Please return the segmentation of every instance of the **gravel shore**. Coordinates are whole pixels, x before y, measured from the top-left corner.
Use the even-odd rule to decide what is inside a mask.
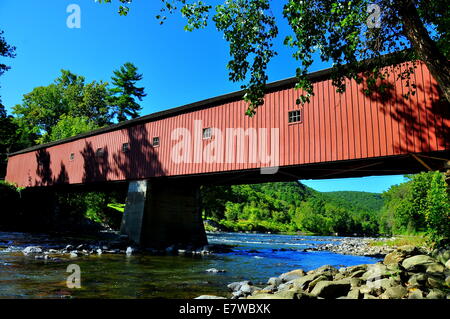
[[[395,247],[385,246],[370,246],[371,242],[375,241],[386,241],[391,239],[389,238],[365,238],[357,237],[353,238],[350,237],[342,239],[336,239],[336,242],[332,243],[320,244],[312,248],[305,249],[305,251],[330,251],[336,253],[348,255],[352,255],[374,257],[382,258],[386,255],[390,253],[395,250]]]

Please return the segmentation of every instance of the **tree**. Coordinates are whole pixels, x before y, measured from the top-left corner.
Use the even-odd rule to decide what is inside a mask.
[[[82,133],[94,130],[99,127],[91,120],[85,116],[77,117],[73,117],[65,114],[60,117],[60,119],[54,127],[53,127],[48,139],[50,141],[54,141],[74,136],[78,135]]]
[[[111,96],[109,100],[110,104],[114,107],[114,112],[117,117],[118,122],[124,121],[130,118],[135,118],[139,116],[139,112],[142,108],[135,100],[136,97],[140,102],[145,97],[144,88],[136,86],[136,82],[142,80],[143,76],[137,72],[137,68],[131,63],[127,61],[119,70],[115,70],[112,79],[113,88],[110,91]]]
[[[61,70],[61,76],[55,79],[54,83],[47,86],[36,87],[31,92],[24,95],[22,103],[14,106],[13,112],[16,116],[14,121],[22,131],[41,136],[37,140],[38,143],[44,143],[49,141],[52,135],[52,131],[64,115],[74,118],[88,118],[91,126],[100,127],[110,124],[112,117],[112,113],[108,104],[109,93],[107,87],[108,83],[94,81],[85,85],[85,77],[77,75],[67,70]],[[62,125],[67,125],[67,120]],[[55,133],[55,137],[61,133]]]
[[[427,225],[427,233],[429,234],[431,241],[437,244],[444,241],[448,242],[450,238],[450,204],[446,190],[446,185],[444,175],[438,172],[433,172],[431,176],[431,183],[426,198],[425,218]]]
[[[0,176],[3,177],[6,172],[6,168],[7,154],[13,149],[17,141],[17,138],[15,130],[16,128],[12,122],[11,116],[8,116],[5,108],[2,102],[1,95],[0,97]],[[3,36],[4,32],[3,30],[0,30],[0,56],[8,58],[14,58],[16,55],[15,51],[16,49],[15,47],[8,44]],[[11,68],[4,63],[0,63],[0,76],[4,74],[4,73]]]
[[[8,44],[3,36],[4,32],[3,30],[0,30],[0,56],[8,58],[14,58],[16,55],[15,51],[17,51],[15,47]],[[10,67],[3,63],[0,63],[0,76],[10,69]],[[5,116],[6,118],[6,112],[2,103],[1,96],[0,97],[0,117],[4,118]]]
[[[413,60],[419,59],[425,62],[441,89],[446,100],[450,102],[450,13],[447,0],[292,0],[284,0],[283,17],[287,21],[292,33],[285,36],[284,44],[295,49],[293,56],[300,64],[296,71],[298,81],[296,87],[303,90],[296,103],[307,103],[314,93],[312,84],[306,75],[317,54],[322,61],[331,62],[333,66],[332,79],[339,93],[345,90],[345,79],[354,79],[359,83],[366,81],[366,94],[387,89],[385,84],[379,84],[386,74],[381,68],[387,64],[393,64],[406,59]],[[186,18],[187,24],[185,30],[190,31],[206,27],[211,19],[229,44],[231,59],[227,66],[230,71],[230,81],[248,81],[242,87],[246,92],[244,99],[249,102],[247,114],[253,115],[257,107],[263,104],[264,90],[267,79],[266,70],[269,62],[277,53],[273,48],[273,43],[279,32],[276,19],[271,12],[271,0],[228,0],[214,7],[202,1],[172,0],[163,0],[162,12],[156,17],[163,23],[167,15],[178,11]],[[121,4],[118,11],[122,15],[127,15],[132,0],[119,0]],[[413,67],[398,76],[409,78],[415,69]],[[409,93],[414,92],[415,83],[408,83]],[[386,58],[385,53],[397,53]],[[109,4],[112,0],[101,0]]]

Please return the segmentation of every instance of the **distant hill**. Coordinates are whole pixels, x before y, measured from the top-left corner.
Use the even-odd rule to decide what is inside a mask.
[[[301,231],[318,234],[345,233],[375,234],[378,229],[378,217],[384,202],[380,194],[365,192],[349,191],[319,192],[299,182],[277,182],[258,184],[223,186],[206,186],[202,188],[202,204],[204,217],[219,222],[228,230],[241,231],[264,231],[287,232]]]
[[[335,204],[337,206],[345,208],[354,212],[379,212],[384,204],[384,200],[380,193],[375,193],[355,191],[335,191],[333,192],[321,192],[320,194],[325,201],[329,203]]]

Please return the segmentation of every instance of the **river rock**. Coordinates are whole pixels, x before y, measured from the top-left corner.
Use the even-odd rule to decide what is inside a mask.
[[[332,275],[334,275],[338,273],[339,271],[338,269],[330,265],[325,265],[320,267],[313,272],[318,273],[328,273]]]
[[[392,265],[392,264],[396,265],[401,263],[405,258],[405,255],[403,251],[396,250],[386,255],[383,261],[383,264],[388,265]]]
[[[240,290],[242,285],[246,284],[250,285],[253,284],[249,281],[243,281],[239,282],[234,282],[227,285],[228,288],[232,291],[238,291]]]
[[[391,273],[386,266],[380,263],[376,263],[378,264],[373,264],[368,266],[367,270],[361,277],[362,280],[370,282],[373,281],[388,277]]]
[[[226,272],[226,270],[222,270],[224,269],[220,270],[215,268],[209,268],[211,269],[207,269],[206,272],[215,273],[219,273]]]
[[[279,291],[275,293],[274,292],[274,297],[276,297],[276,299],[298,299],[296,298],[297,294],[297,291],[294,289],[291,289],[287,290]]]
[[[244,294],[247,295],[252,293],[256,288],[252,286],[247,283],[242,285],[241,286],[239,290]]]
[[[433,251],[432,255],[437,261],[443,264],[446,264],[450,259],[450,249],[442,248],[441,249]]]
[[[440,279],[440,278],[433,276],[428,276],[427,280],[426,285],[431,288],[441,288],[443,285],[443,280]]]
[[[364,273],[367,271],[365,270],[359,270],[354,272],[349,276],[352,278],[359,278],[364,275]]]
[[[446,298],[446,294],[440,290],[436,289],[432,289],[428,294],[426,297],[426,299],[444,299]]]
[[[131,256],[134,252],[134,249],[132,247],[128,247],[126,250],[126,254],[127,256]]]
[[[435,263],[434,259],[427,255],[415,255],[417,256],[410,257],[406,259],[402,262],[402,267],[407,271],[417,271],[426,270],[426,267],[430,265]]]
[[[400,299],[404,297],[407,293],[407,289],[402,286],[393,286],[395,287],[391,287],[387,288],[383,295],[387,297],[387,299]]]
[[[317,284],[318,283],[321,281],[323,281],[332,280],[333,278],[329,276],[324,275],[320,275],[309,283],[308,287],[308,291],[312,291]]]
[[[300,278],[293,280],[293,285],[295,288],[304,290],[308,287],[309,283],[319,276],[321,274],[311,273]]]
[[[352,273],[360,271],[367,271],[368,265],[366,264],[362,264],[360,265],[352,266],[345,268],[347,273]]]
[[[22,250],[22,253],[27,256],[33,254],[37,254],[42,253],[43,249],[37,246],[29,246]]]
[[[321,281],[317,283],[311,293],[314,296],[321,297],[326,299],[335,298],[347,295],[350,290],[351,286],[349,282],[340,280],[342,281]]]
[[[224,297],[212,295],[202,295],[200,296],[199,296],[193,299],[227,299]]]
[[[409,292],[408,299],[423,299],[423,292],[419,289],[413,289]]]
[[[443,273],[445,269],[444,265],[443,265],[440,263],[433,263],[429,265],[428,265],[426,269],[426,273]]]
[[[373,289],[372,292],[373,292],[377,289],[381,289],[381,293],[391,287],[391,282],[390,278],[384,278],[370,282],[367,283],[367,286],[372,288]]]
[[[359,288],[355,288],[355,289],[350,290],[348,294],[347,295],[347,299],[361,299],[359,298],[363,295],[361,295],[360,290]]]
[[[279,277],[273,277],[269,278],[269,279],[267,283],[268,284],[274,287],[278,287],[282,282],[282,279]]]
[[[408,285],[412,287],[419,287],[425,285],[426,281],[427,281],[427,277],[425,274],[421,273],[416,273],[418,274],[414,274],[409,278],[408,283]]]
[[[305,271],[301,269],[297,269],[286,273],[284,273],[278,277],[284,282],[287,282],[302,277],[306,275]]]

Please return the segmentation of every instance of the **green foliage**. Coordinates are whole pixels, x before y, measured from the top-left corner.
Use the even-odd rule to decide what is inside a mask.
[[[450,204],[447,191],[446,190],[447,186],[443,174],[435,171],[431,176],[431,180],[430,187],[427,192],[423,210],[424,208],[425,221],[427,225],[427,232],[432,242],[437,243],[441,242],[441,241],[450,239]]]
[[[327,203],[331,203],[337,206],[342,207],[348,210],[352,211],[365,212],[369,211],[372,212],[376,212],[380,210],[384,205],[384,201],[381,194],[365,192],[353,191],[337,191],[333,192],[327,192],[321,193],[323,198]]]
[[[13,108],[13,113],[17,116],[14,120],[20,129],[24,130],[31,134],[41,135],[37,142],[44,143],[51,140],[53,128],[57,126],[58,122],[65,116],[63,126],[67,126],[67,118],[71,117],[76,118],[89,118],[89,121],[100,127],[109,124],[111,119],[111,115],[107,103],[108,92],[107,89],[107,83],[93,81],[87,85],[84,78],[66,70],[61,70],[61,76],[56,79],[52,84],[35,88],[29,93],[24,95],[22,103],[17,105]],[[60,131],[54,135],[57,136],[61,133]],[[57,128],[61,131],[61,127]]]
[[[119,70],[115,70],[112,79],[113,88],[110,91],[109,101],[114,109],[114,114],[117,115],[117,120],[120,122],[124,121],[130,118],[135,118],[139,116],[139,112],[142,108],[135,100],[136,97],[140,102],[144,96],[145,98],[144,87],[136,87],[136,82],[142,80],[143,76],[137,72],[137,68],[131,63],[127,61]]]
[[[3,30],[0,30],[0,56],[2,57],[9,58],[13,58],[17,55],[16,54],[15,52],[16,48],[7,43],[5,37],[3,36],[4,32]],[[0,76],[10,69],[10,67],[3,63],[0,63]],[[6,117],[6,112],[2,103],[1,96],[0,97],[0,118],[5,117]]]
[[[52,129],[50,135],[45,137],[50,141],[54,141],[74,136],[78,135],[85,132],[91,131],[99,127],[86,116],[76,117],[72,117],[68,115],[62,115],[56,125]]]
[[[129,117],[134,118],[138,116],[141,107],[135,102],[134,98],[141,100],[145,96],[144,89],[135,86],[136,81],[142,80],[142,75],[137,73],[137,69],[132,63],[127,63],[114,73],[112,79],[113,87],[109,88],[107,82],[97,81],[86,83],[84,77],[75,74],[67,70],[61,70],[61,75],[48,85],[37,87],[23,96],[22,103],[13,107],[13,113],[16,117],[10,119],[11,125],[15,126],[15,137],[19,136],[22,143],[32,144],[36,143],[40,144],[72,136],[111,124],[116,114],[119,121],[124,121]],[[1,107],[0,116],[4,113]]]
[[[105,192],[85,192],[83,193],[58,193],[58,202],[65,215],[70,216],[75,220],[79,220],[83,218],[87,218],[95,222],[114,229],[119,229],[123,213],[124,205],[115,203],[118,194]]]
[[[204,215],[217,221],[225,228],[234,231],[300,232],[326,235],[337,233],[341,235],[357,234],[361,235],[394,234],[408,234],[412,235],[427,234],[430,241],[435,244],[448,241],[450,233],[450,205],[443,174],[436,172],[409,175],[410,181],[392,187],[382,194],[362,192],[335,192],[319,193],[297,182],[285,183],[269,183],[252,185],[212,186],[202,188]]]
[[[383,81],[387,73],[382,70],[383,66],[393,64],[405,59],[422,59],[429,67],[448,100],[450,99],[449,66],[450,11],[448,9],[448,0],[309,0],[283,0],[283,23],[289,26],[288,33],[284,34],[284,44],[293,49],[293,56],[300,64],[296,71],[297,81],[296,88],[301,89],[296,103],[308,103],[314,93],[312,84],[307,75],[314,60],[318,58],[333,65],[333,84],[339,93],[345,91],[346,87],[345,83],[346,79],[353,79],[360,83],[365,82],[364,91],[367,95],[375,92],[383,94],[391,86]],[[280,2],[265,0],[231,0],[221,1],[213,6],[209,1],[162,0],[161,14],[155,16],[162,24],[168,15],[179,11],[187,23],[184,29],[190,31],[206,27],[211,19],[218,31],[223,33],[224,39],[228,42],[231,59],[227,65],[230,80],[247,82],[242,86],[246,92],[244,98],[249,104],[246,114],[253,116],[256,108],[264,103],[264,89],[267,79],[267,65],[277,53],[273,48],[273,44],[279,32],[277,24],[282,24],[275,19],[271,9]],[[415,93],[413,78],[414,66],[404,72],[400,72],[399,78],[405,77],[407,81],[405,97]],[[132,0],[120,0],[119,14],[124,15],[128,13]],[[381,56],[387,53],[397,53],[389,60]],[[111,0],[103,0],[99,2],[111,3]],[[370,65],[366,60],[371,59]]]
[[[412,234],[420,232],[425,232],[433,244],[437,244],[449,240],[450,230],[449,216],[450,206],[447,191],[447,186],[445,182],[443,174],[438,172],[429,172],[410,176],[410,181],[390,188],[383,195],[386,201],[386,203],[382,210],[381,219],[381,229],[383,233],[402,234]]]
[[[378,230],[377,216],[378,212],[376,208],[381,206],[383,201],[379,194],[352,192],[319,193],[297,182],[288,183],[269,183],[250,185],[218,186],[202,187],[202,197],[205,217],[218,221],[227,229],[238,231],[302,232],[326,235],[334,233],[345,234],[376,234]]]

